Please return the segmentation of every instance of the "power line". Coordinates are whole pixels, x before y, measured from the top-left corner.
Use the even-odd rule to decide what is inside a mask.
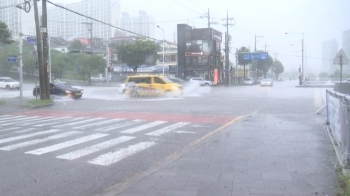
[[[66,10],[81,16],[89,19],[106,25],[123,31],[136,35],[141,36],[139,37],[144,37],[149,39],[157,41],[162,41],[160,40],[146,36],[140,34],[127,30],[123,29],[119,27],[117,27],[108,23],[98,20],[89,16],[87,16],[78,12],[74,11],[62,6],[56,4],[51,2],[52,1],[46,1],[49,3],[55,6]]]
[[[15,7],[26,3],[24,1],[23,3],[10,5],[0,7],[0,9],[4,9],[12,7]]]
[[[304,58],[311,59],[327,60],[332,60],[334,59],[329,59],[317,57],[310,57],[304,56]],[[298,57],[302,57],[303,56],[297,55],[283,54],[277,53],[276,54],[284,56]]]
[[[180,1],[175,0],[175,2],[176,2],[182,6],[183,7],[197,14],[201,15],[202,14],[186,6],[179,2]]]

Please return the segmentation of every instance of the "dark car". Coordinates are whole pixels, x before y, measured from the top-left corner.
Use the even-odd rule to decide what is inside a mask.
[[[60,82],[56,83],[50,83],[50,95],[68,96],[74,98],[81,98],[83,93],[82,89],[75,88],[73,87],[68,83],[63,82]],[[40,93],[40,88],[39,86],[33,89],[33,96],[39,95]]]

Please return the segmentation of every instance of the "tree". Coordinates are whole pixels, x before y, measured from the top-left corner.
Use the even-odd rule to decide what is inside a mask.
[[[70,45],[68,48],[70,50],[68,51],[79,52],[85,49],[86,47],[86,46],[82,44],[79,40],[74,40]]]
[[[7,25],[6,24],[6,23],[0,21],[0,42],[6,44],[10,44],[14,42],[12,39],[12,36],[10,31],[9,30]]]
[[[137,72],[137,68],[141,65],[145,63],[150,64],[155,64],[156,60],[157,53],[158,47],[153,41],[139,39],[131,43],[129,43],[123,44],[117,47],[117,51],[118,59],[122,60],[125,63],[133,69],[135,73]]]
[[[324,72],[320,72],[322,73],[319,73],[319,78],[328,78],[329,77],[328,73]]]
[[[247,48],[243,46],[238,50],[238,64],[241,65],[245,65],[251,63],[251,61],[249,60],[244,60],[243,57],[243,53],[245,52],[249,52],[251,51]]]
[[[67,69],[70,64],[69,62],[70,56],[69,58],[68,54],[63,53],[56,50],[51,50],[51,72],[55,77],[60,79],[61,80],[64,73]]]
[[[90,85],[90,78],[93,72],[96,71],[101,72],[104,70],[106,63],[105,58],[104,60],[102,56],[91,54],[93,55],[89,55],[81,54],[83,55],[78,55],[75,66],[77,66],[79,69],[79,76],[80,74],[83,78],[85,82],[86,79],[88,79]]]
[[[268,58],[267,60],[263,60],[259,61],[258,68],[258,69],[262,71],[264,75],[264,78],[266,78],[266,74],[270,69],[273,64],[273,62],[274,62],[272,57],[269,55],[268,54]]]
[[[274,79],[278,80],[279,74],[283,73],[284,69],[284,67],[280,61],[278,60],[277,60],[273,62],[272,69],[275,74],[276,78]]]

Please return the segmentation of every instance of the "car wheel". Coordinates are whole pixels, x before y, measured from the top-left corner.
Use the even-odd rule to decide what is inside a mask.
[[[125,94],[125,89],[123,89],[122,94]]]
[[[208,86],[209,84],[210,83],[205,83],[205,86]]]
[[[9,90],[10,90],[10,86],[8,85],[6,85],[6,89]]]

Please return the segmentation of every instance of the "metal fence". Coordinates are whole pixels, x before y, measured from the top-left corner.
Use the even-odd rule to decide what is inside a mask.
[[[327,121],[326,123],[329,130],[332,135],[333,140],[338,149],[339,153],[337,152],[339,160],[340,160],[340,164],[346,168],[350,168],[350,124],[349,126],[350,118],[350,95],[346,95],[332,90],[326,90],[326,97]]]

